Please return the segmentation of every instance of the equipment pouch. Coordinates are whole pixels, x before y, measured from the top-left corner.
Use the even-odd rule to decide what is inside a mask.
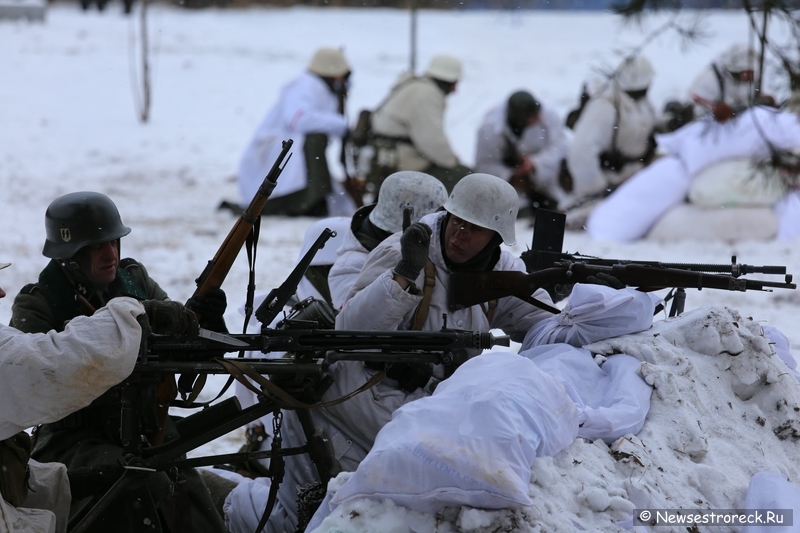
[[[371,119],[372,111],[365,109],[360,111],[355,128],[351,131],[350,138],[352,142],[355,146],[360,148],[366,146],[369,142],[371,130]]]
[[[32,446],[31,438],[24,430],[9,438],[0,442],[0,493],[5,500],[15,507],[22,506],[28,494],[28,481],[30,474],[28,463],[31,454]]]

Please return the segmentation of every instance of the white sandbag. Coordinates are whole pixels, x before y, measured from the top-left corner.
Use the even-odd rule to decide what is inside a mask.
[[[358,498],[387,499],[416,511],[434,513],[448,506],[467,506],[488,509],[518,508],[532,504],[528,491],[534,457],[554,455],[574,441],[578,430],[578,417],[575,405],[559,382],[540,370],[529,360],[514,353],[491,352],[467,361],[430,396],[413,401],[395,411],[393,418],[378,434],[372,449],[353,475],[335,494],[331,503],[339,504]]]
[[[761,510],[762,516],[766,514],[766,510],[787,509],[793,510],[793,526],[779,526],[775,524],[749,524],[742,527],[741,533],[775,533],[800,532],[800,488],[789,482],[784,474],[773,472],[758,472],[751,479],[746,496],[744,509]]]
[[[694,176],[704,169],[723,161],[739,158],[764,158],[770,155],[770,144],[777,149],[791,150],[800,146],[800,123],[796,114],[763,107],[756,107],[747,110],[728,122],[720,124],[712,120],[701,120],[687,125],[673,132],[656,136],[656,141],[659,147],[682,160],[689,175]]]
[[[690,176],[678,157],[666,156],[655,161],[625,182],[593,210],[586,223],[586,230],[593,239],[602,241],[629,242],[643,238],[654,224],[668,211],[685,200],[690,184]]]
[[[786,186],[779,179],[768,179],[763,172],[755,168],[751,159],[734,159],[713,165],[698,173],[692,181],[688,196],[690,202],[695,205],[708,208],[725,207],[745,207],[762,206],[770,207],[783,197],[786,193]]]
[[[648,239],[666,242],[689,240],[737,241],[744,240],[767,240],[775,237],[778,227],[778,221],[772,209],[768,207],[705,208],[689,204],[680,204],[662,217],[647,234]]]
[[[604,286],[588,284],[576,284],[570,294],[568,303],[558,315],[539,322],[530,328],[523,341],[520,352],[538,345],[558,343],[565,343],[575,346],[581,346],[600,340],[646,330],[651,326],[655,308],[661,301],[660,297],[653,293],[644,293],[631,288],[619,290]],[[561,328],[553,328],[550,324],[550,320],[556,320]]]
[[[646,383],[639,374],[641,363],[637,358],[624,354],[617,354],[608,358],[600,368],[589,351],[564,344],[555,344],[536,347],[520,351],[520,355],[531,359],[539,368],[559,381],[576,404],[579,418],[578,436],[591,440],[601,439],[609,444],[628,434],[637,434],[643,426],[650,407],[651,386]]]

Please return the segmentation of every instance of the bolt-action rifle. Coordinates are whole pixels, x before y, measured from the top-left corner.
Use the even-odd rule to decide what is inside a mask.
[[[645,292],[669,288],[676,290],[670,317],[682,312],[684,289],[693,288],[700,290],[704,288],[734,291],[758,290],[770,292],[774,289],[797,289],[790,274],[786,274],[786,266],[756,266],[737,263],[734,255],[731,264],[693,264],[607,259],[561,252],[564,230],[564,215],[540,209],[537,213],[532,249],[522,254],[528,273],[508,271],[488,272],[453,272],[450,277],[449,295],[451,308],[461,308],[509,296],[514,296],[556,313],[560,311],[532,297],[536,290],[587,282],[587,278],[603,273],[613,276],[626,285]],[[783,282],[746,278],[742,276],[754,273],[785,275]]]

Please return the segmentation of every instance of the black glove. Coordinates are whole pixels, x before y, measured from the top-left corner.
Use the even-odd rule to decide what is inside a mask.
[[[204,293],[194,296],[188,300],[186,306],[199,315],[199,319],[200,327],[214,331],[227,333],[227,328],[223,316],[226,310],[227,304],[226,295],[222,289],[210,289]]]
[[[171,301],[147,300],[142,302],[149,322],[150,327],[153,333],[171,335],[196,337],[199,333],[199,326],[197,318],[194,313],[179,302]]]
[[[406,229],[400,239],[402,257],[394,270],[394,273],[407,279],[413,283],[419,275],[428,260],[428,254],[432,229],[428,226],[419,222],[415,222]]]
[[[616,289],[623,289],[627,286],[618,279],[612,275],[601,272],[594,276],[589,276],[585,279],[587,283],[607,286]]]

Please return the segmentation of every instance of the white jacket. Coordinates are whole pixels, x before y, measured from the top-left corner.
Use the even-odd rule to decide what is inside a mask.
[[[238,172],[238,180],[241,205],[248,205],[271,168],[282,148],[282,141],[292,138],[294,143],[290,152],[292,156],[281,175],[270,198],[276,198],[304,189],[308,180],[303,149],[306,133],[323,133],[333,137],[341,138],[347,130],[347,119],[338,112],[338,101],[336,96],[319,76],[307,72],[303,72],[282,88],[278,101],[270,110],[259,126],[240,160]]]
[[[638,161],[626,164],[619,173],[602,169],[600,165],[600,154],[615,147],[624,155],[631,158],[641,157],[647,152],[648,141],[656,122],[656,114],[650,101],[646,98],[636,101],[623,92],[609,87],[586,104],[574,129],[574,134],[567,156],[567,163],[573,182],[572,196],[579,198],[599,193],[611,185],[617,185],[645,166]]]
[[[95,399],[130,375],[137,358],[141,339],[141,328],[135,317],[145,312],[142,305],[133,298],[114,298],[91,317],[79,316],[70,321],[63,332],[25,333],[8,326],[0,324],[0,439],[5,439],[25,429],[41,424],[54,422],[75,411],[87,406]],[[38,532],[44,523],[46,528],[55,521],[51,513],[40,509],[14,508],[0,498],[0,533],[13,532]],[[69,507],[68,486],[56,487],[55,492],[68,492],[54,496],[67,499],[67,511]],[[35,473],[51,470],[45,465],[33,464]]]
[[[569,144],[564,124],[557,113],[549,107],[542,105],[538,122],[526,128],[520,138],[516,137],[507,124],[506,117],[507,103],[503,103],[489,111],[485,116],[479,129],[477,138],[475,171],[495,175],[508,181],[513,174],[515,168],[504,165],[503,160],[510,142],[520,156],[529,156],[535,166],[535,182],[553,198],[560,199],[564,194],[558,183],[561,162],[567,155]]]
[[[353,284],[358,277],[369,253],[353,233],[352,229],[348,228],[345,234],[343,243],[338,250],[338,256],[331,269],[328,276],[328,281],[333,305],[335,309],[341,310]]]

